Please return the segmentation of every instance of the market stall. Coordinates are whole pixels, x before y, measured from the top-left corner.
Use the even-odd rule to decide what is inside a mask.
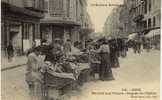
[[[55,63],[54,65],[50,62],[44,62],[42,69],[43,70],[41,70],[44,76],[44,91],[43,96],[48,100],[47,98],[51,98],[53,95],[53,91],[61,91],[63,93],[67,87],[73,89],[73,87],[79,85],[83,85],[83,84],[87,79],[90,72],[90,67],[88,61],[88,57],[86,53],[81,52],[77,49],[73,47],[72,50],[72,52],[67,56],[66,57],[64,56],[60,59],[61,61]]]

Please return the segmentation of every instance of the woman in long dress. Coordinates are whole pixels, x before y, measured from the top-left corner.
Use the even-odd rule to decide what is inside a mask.
[[[111,67],[110,54],[110,49],[108,43],[109,42],[105,40],[107,39],[105,39],[100,47],[98,51],[100,55],[101,59],[101,62],[99,70],[99,74],[100,80],[104,80],[102,81],[107,80],[113,80],[114,79],[113,76]]]

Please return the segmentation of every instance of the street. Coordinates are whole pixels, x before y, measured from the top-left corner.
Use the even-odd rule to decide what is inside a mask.
[[[102,98],[102,100],[115,100],[121,98],[119,99],[126,100],[136,100],[129,97],[131,96],[125,95],[107,95],[93,94],[93,92],[99,93],[100,92],[119,92],[123,90],[123,89],[127,89],[129,90],[135,88],[142,89],[139,91],[146,92],[156,92],[156,98],[143,98],[139,100],[159,100],[159,96],[160,78],[160,51],[156,51],[154,50],[150,52],[147,52],[144,51],[140,54],[135,54],[131,51],[129,51],[127,57],[125,58],[120,58],[120,68],[116,69],[113,69],[113,72],[115,79],[114,81],[100,81],[98,80],[85,83],[83,87],[81,87],[81,92],[77,94],[70,97],[68,98],[71,100],[98,100]],[[28,89],[27,85],[24,79],[25,79],[25,65],[21,67],[5,71],[2,72],[2,100],[29,100]]]

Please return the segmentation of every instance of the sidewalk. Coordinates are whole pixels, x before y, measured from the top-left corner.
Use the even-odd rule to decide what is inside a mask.
[[[19,57],[14,57],[12,61],[10,62],[9,63],[7,58],[1,58],[1,71],[3,71],[14,68],[19,67],[26,64],[27,60],[26,56],[17,56]]]

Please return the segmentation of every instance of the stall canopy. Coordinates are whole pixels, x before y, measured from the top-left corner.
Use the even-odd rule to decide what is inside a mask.
[[[132,40],[136,39],[136,38],[138,35],[138,33],[133,33],[128,36],[128,40]]]
[[[154,29],[156,30],[152,30],[147,34],[145,36],[146,38],[150,38],[154,36],[160,35],[160,29]]]

